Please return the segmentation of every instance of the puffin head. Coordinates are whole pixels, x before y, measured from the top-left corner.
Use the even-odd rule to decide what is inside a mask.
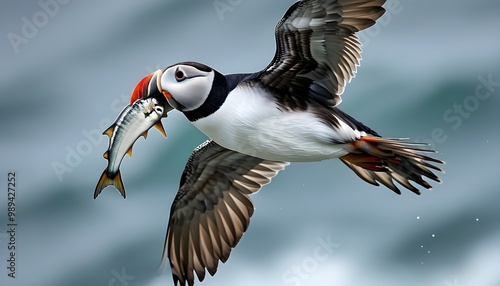
[[[211,92],[217,72],[206,65],[194,62],[183,62],[168,67],[163,71],[159,85],[159,89],[160,89],[170,105],[174,108],[184,113],[199,109],[207,100]]]

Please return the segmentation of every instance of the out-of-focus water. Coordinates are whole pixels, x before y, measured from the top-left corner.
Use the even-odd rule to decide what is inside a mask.
[[[206,138],[180,115],[173,113],[163,122],[169,136],[166,140],[154,130],[145,142],[141,139],[134,145],[134,157],[124,159],[121,170],[128,196],[124,201],[115,189],[106,189],[96,201],[92,199],[94,187],[106,164],[101,154],[107,149],[107,137],[99,135],[117,116],[138,80],[153,70],[181,61],[192,60],[203,62],[225,73],[258,71],[266,66],[274,54],[274,26],[293,0],[140,1],[42,1],[3,1],[0,5],[1,64],[0,73],[0,179],[0,285],[82,285],[172,285],[170,270],[157,274],[169,211],[182,170],[191,150]],[[202,285],[477,285],[500,286],[500,207],[499,145],[500,65],[500,2],[493,0],[468,1],[464,0],[419,1],[395,0],[385,5],[389,11],[377,26],[362,34],[364,58],[357,76],[347,88],[341,108],[387,137],[409,137],[413,140],[428,142],[441,152],[436,156],[447,162],[443,183],[419,196],[406,192],[399,196],[384,188],[367,185],[337,160],[314,163],[292,164],[253,198],[256,208],[250,227],[226,264],[221,264],[215,278],[207,277]],[[9,171],[16,171],[16,278],[8,277],[9,243],[7,181]]]

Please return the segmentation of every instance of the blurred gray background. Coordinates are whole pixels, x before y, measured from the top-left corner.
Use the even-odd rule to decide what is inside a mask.
[[[124,158],[121,170],[128,196],[125,201],[110,187],[96,200],[92,198],[95,185],[107,163],[102,154],[107,148],[108,138],[99,134],[116,118],[137,82],[145,75],[157,69],[180,61],[191,60],[203,62],[224,73],[251,72],[264,68],[274,55],[274,26],[294,0],[75,1],[42,0],[38,1],[3,1],[0,5],[0,132],[0,219],[0,285],[78,286],[99,285],[172,285],[170,269],[158,274],[168,216],[182,170],[190,152],[206,138],[175,111],[163,122],[169,137],[165,139],[153,130],[147,140],[139,139],[135,145],[133,158]],[[450,0],[428,1],[392,0],[385,5],[388,11],[378,24],[361,35],[364,46],[364,59],[356,77],[346,90],[342,109],[387,137],[404,137],[426,142],[439,151],[437,157],[447,162],[443,183],[417,197],[406,190],[400,197],[387,189],[366,184],[337,160],[292,164],[253,198],[256,209],[249,228],[226,264],[221,264],[214,278],[208,276],[202,285],[400,285],[413,286],[500,285],[500,176],[498,167],[500,139],[499,117],[500,97],[500,3],[495,0]],[[7,175],[9,171],[16,171],[16,218],[17,226],[16,279],[8,278]]]

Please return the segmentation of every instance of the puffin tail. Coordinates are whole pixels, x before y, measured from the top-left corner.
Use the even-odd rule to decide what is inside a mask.
[[[351,144],[348,148],[349,154],[339,158],[344,163],[361,178],[368,183],[379,186],[379,182],[398,194],[402,193],[394,183],[395,181],[416,194],[420,194],[420,191],[409,182],[412,181],[421,186],[427,189],[432,189],[431,185],[423,179],[426,178],[437,182],[441,182],[438,176],[431,171],[445,172],[434,164],[444,164],[443,161],[424,155],[426,153],[436,153],[435,151],[423,149],[428,144],[422,143],[415,143],[403,142],[402,139],[390,139],[366,135]]]

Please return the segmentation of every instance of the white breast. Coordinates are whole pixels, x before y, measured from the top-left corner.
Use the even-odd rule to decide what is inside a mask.
[[[324,124],[312,113],[305,111],[283,111],[279,110],[271,97],[265,94],[263,90],[245,87],[238,87],[228,95],[226,100],[219,110],[207,117],[199,119],[193,123],[197,128],[223,147],[246,154],[270,160],[291,161],[315,161],[343,156],[348,153],[344,148],[344,144],[333,144],[332,141],[353,141],[359,138],[359,132],[342,123],[340,130],[335,130]]]

